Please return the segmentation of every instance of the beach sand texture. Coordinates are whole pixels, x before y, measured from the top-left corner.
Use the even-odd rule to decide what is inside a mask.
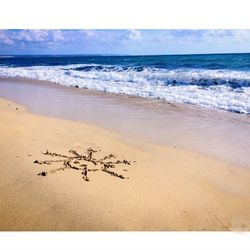
[[[0,99],[0,225],[0,231],[27,230],[81,230],[85,231],[114,230],[250,230],[250,173],[249,169],[228,164],[213,158],[174,147],[166,147],[127,137],[109,130],[85,123],[70,121],[32,114],[23,107],[6,99]],[[99,151],[92,156],[99,159],[113,153],[117,159],[131,161],[131,164],[118,164],[114,171],[123,175],[125,179],[118,178],[102,171],[88,171],[89,181],[85,181],[80,171],[71,168],[53,173],[48,171],[62,167],[62,162],[55,162],[50,165],[33,163],[37,160],[61,159],[42,154],[47,150],[61,154],[70,155],[69,150],[75,150],[79,153],[85,154],[88,147]],[[49,172],[45,177],[37,174],[43,171]],[[88,168],[94,168],[93,163],[86,162]]]

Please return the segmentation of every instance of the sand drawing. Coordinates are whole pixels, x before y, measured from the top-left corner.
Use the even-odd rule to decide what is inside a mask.
[[[88,173],[91,172],[102,171],[112,176],[122,179],[127,179],[130,177],[126,177],[114,171],[119,165],[123,166],[122,171],[128,171],[128,169],[124,168],[124,165],[128,166],[131,165],[131,161],[125,160],[118,160],[116,155],[112,154],[107,155],[102,158],[98,159],[94,157],[94,154],[98,152],[98,151],[91,148],[87,148],[87,154],[85,155],[80,154],[74,150],[69,150],[69,155],[65,155],[53,152],[47,151],[42,154],[47,155],[52,158],[56,157],[57,159],[44,160],[40,161],[41,160],[36,160],[32,163],[43,165],[52,165],[50,164],[61,162],[63,166],[62,167],[53,169],[49,171],[42,171],[37,174],[41,176],[46,176],[50,174],[56,173],[58,171],[69,169],[81,171],[82,177],[85,181],[89,181]]]

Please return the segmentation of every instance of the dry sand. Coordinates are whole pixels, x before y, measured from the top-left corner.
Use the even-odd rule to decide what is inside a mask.
[[[208,230],[250,230],[250,169],[231,165],[196,153],[173,147],[167,147],[151,144],[131,138],[127,138],[108,130],[91,125],[31,114],[24,108],[6,99],[0,99],[0,224],[0,230],[88,230]],[[100,150],[94,156],[100,158],[111,153],[117,155],[117,159],[124,159],[132,161],[131,165],[120,165],[114,170],[130,179],[121,179],[110,175],[102,171],[89,172],[89,182],[84,181],[80,171],[69,169],[44,176],[37,176],[39,172],[61,167],[63,163],[56,163],[49,165],[34,164],[34,160],[50,160],[50,156],[41,154],[47,150],[67,155],[70,148],[84,155],[89,147]],[[93,167],[93,163],[88,163],[88,167]]]

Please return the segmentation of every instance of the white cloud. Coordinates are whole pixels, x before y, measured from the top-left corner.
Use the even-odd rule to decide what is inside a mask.
[[[68,39],[66,37],[65,39],[63,32],[60,30],[51,30],[50,33],[51,31],[51,35],[52,41],[64,41]]]
[[[141,32],[137,30],[131,29],[133,30],[128,30],[127,35],[126,33],[126,37],[130,40],[141,40]]]
[[[12,35],[12,38],[16,40],[19,40],[29,42],[43,42],[47,40],[49,35],[47,30],[22,30],[19,32],[17,32]]]
[[[0,45],[1,43],[3,44],[10,45],[14,43],[15,42],[11,39],[10,38],[5,30],[0,30]]]
[[[211,29],[207,30],[203,29],[199,29],[197,30],[161,30],[161,31],[151,35],[152,36],[147,39],[149,40],[157,42],[180,43],[178,44],[195,43],[224,43],[226,40],[235,41],[250,40],[250,30],[244,30],[236,29],[238,30],[220,29]]]
[[[228,40],[230,40],[232,42],[242,42],[243,40],[247,41],[250,40],[250,30],[244,30],[236,29],[238,30],[220,29],[216,29],[214,30],[206,30],[201,38],[203,42],[205,41],[211,43],[224,43]]]
[[[96,36],[97,35],[95,31],[93,30],[82,30],[81,32],[83,33],[84,37],[91,38]]]
[[[1,30],[0,33],[0,43],[9,44],[14,44],[15,41],[30,42],[52,42],[63,41],[65,40],[64,33],[60,30],[20,30],[16,31],[10,30]]]
[[[136,53],[141,53],[145,51],[164,51],[160,53],[166,53],[166,51],[182,51],[188,47],[191,51],[196,48],[204,48],[204,50],[218,46],[232,46],[229,48],[239,47],[243,50],[241,46],[245,46],[246,47],[250,40],[250,30],[233,30],[223,29],[207,30],[203,29],[189,30],[185,29],[173,30],[115,30],[43,30],[36,29],[38,30],[0,30],[0,43],[1,47],[6,49],[8,47],[11,49],[15,48],[32,49],[42,49],[46,50],[61,49],[64,53],[66,50],[73,51],[97,51],[101,53],[105,51],[118,53],[126,51],[136,51]]]

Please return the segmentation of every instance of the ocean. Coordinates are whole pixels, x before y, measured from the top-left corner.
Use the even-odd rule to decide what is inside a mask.
[[[163,100],[168,102],[192,104],[207,108],[213,108],[228,111],[246,114],[250,114],[250,54],[219,54],[197,55],[179,55],[145,56],[103,56],[81,55],[33,56],[0,56],[0,77],[17,77],[48,81],[62,85],[120,94],[143,97],[153,99]]]

